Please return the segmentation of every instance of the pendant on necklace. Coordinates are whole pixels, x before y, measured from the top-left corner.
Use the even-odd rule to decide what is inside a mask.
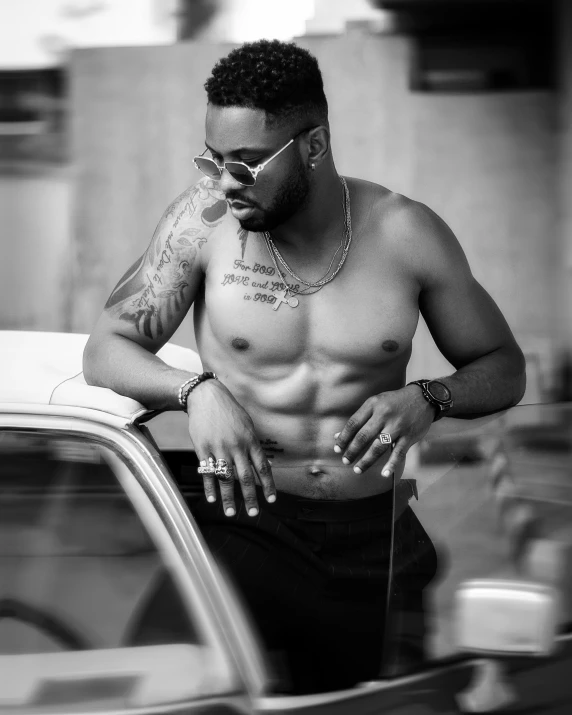
[[[281,294],[273,293],[276,297],[276,301],[273,309],[275,312],[279,308],[282,303],[288,304],[292,308],[296,308],[299,304],[299,300],[295,297],[288,297],[288,290],[284,289]]]

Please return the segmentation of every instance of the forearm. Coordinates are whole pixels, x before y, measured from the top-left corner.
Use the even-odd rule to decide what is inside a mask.
[[[120,394],[133,398],[149,409],[181,409],[178,400],[178,391],[184,381],[197,374],[174,368],[169,366],[152,353],[127,338],[115,334],[101,339],[90,339],[85,349],[83,365],[85,380],[91,385],[109,388]]]
[[[454,403],[446,416],[469,419],[506,409],[517,404],[522,398],[526,385],[525,361],[521,351],[513,347],[498,349],[464,366],[448,377],[437,378],[451,390]]]

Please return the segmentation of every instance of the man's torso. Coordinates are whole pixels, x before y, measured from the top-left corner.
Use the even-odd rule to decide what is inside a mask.
[[[229,212],[210,240],[207,252],[204,288],[196,298],[194,312],[196,338],[204,367],[214,371],[252,418],[264,450],[270,459],[277,489],[313,498],[334,499],[360,498],[385,491],[390,485],[379,475],[387,454],[364,474],[356,475],[333,450],[334,436],[368,397],[403,386],[418,316],[419,281],[408,264],[406,255],[387,230],[386,215],[395,212],[399,198],[377,185],[349,179],[354,237],[345,263],[336,278],[313,295],[300,295],[297,308],[273,300],[281,281],[261,233],[245,233]],[[304,280],[318,280],[327,268],[331,254],[324,265],[304,264],[304,256],[293,256],[290,265]],[[286,273],[286,281],[294,287],[305,288]]]

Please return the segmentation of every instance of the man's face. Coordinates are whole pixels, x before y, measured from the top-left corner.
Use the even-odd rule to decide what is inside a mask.
[[[305,205],[309,191],[308,171],[299,151],[299,139],[297,139],[277,156],[259,173],[254,186],[243,186],[229,175],[227,171],[223,171],[219,185],[242,228],[252,232],[270,231],[286,221]],[[290,132],[286,127],[267,129],[264,111],[245,108],[208,105],[206,120],[206,143],[211,155],[219,165],[226,161],[241,161],[253,168],[266,161],[291,139],[296,130]]]

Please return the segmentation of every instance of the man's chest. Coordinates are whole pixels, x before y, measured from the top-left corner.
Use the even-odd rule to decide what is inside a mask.
[[[317,291],[296,279],[281,264],[279,273],[260,234],[249,234],[247,241],[224,242],[210,257],[205,284],[205,297],[200,321],[207,321],[212,338],[220,344],[241,352],[247,350],[265,363],[303,360],[311,356],[314,361],[371,365],[408,353],[418,319],[417,291],[415,285],[401,272],[366,250],[366,246],[352,247],[345,263],[334,279]],[[294,272],[307,281],[313,271],[301,268]],[[285,295],[283,277],[292,291]]]

